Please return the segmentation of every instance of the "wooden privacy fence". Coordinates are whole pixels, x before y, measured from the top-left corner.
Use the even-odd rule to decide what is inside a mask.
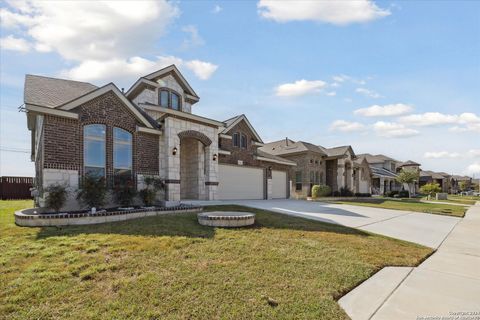
[[[25,199],[30,199],[32,198],[30,190],[33,184],[33,177],[16,177],[2,176],[0,179],[0,200]]]

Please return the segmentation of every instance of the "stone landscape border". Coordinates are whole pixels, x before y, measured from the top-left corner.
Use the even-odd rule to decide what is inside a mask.
[[[16,211],[14,215],[16,225],[27,227],[64,226],[75,225],[84,225],[106,223],[110,222],[123,221],[140,218],[175,213],[197,213],[202,211],[204,207],[196,206],[180,205],[182,206],[166,207],[157,207],[149,209],[144,208],[128,210],[106,211],[97,211],[96,213],[86,212],[77,213],[41,214],[38,214],[34,212],[39,209],[32,208]]]

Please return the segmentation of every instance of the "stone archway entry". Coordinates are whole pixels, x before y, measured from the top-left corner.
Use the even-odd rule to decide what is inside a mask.
[[[206,182],[206,162],[211,160],[206,157],[208,153],[207,150],[212,142],[207,136],[197,131],[191,130],[179,132],[178,136],[180,139],[180,198],[186,200],[193,200],[206,199],[205,180]]]

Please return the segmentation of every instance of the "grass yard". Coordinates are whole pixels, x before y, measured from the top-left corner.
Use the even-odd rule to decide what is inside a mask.
[[[448,200],[440,200],[443,201],[452,202],[462,204],[471,205],[473,205],[477,202],[475,201],[480,201],[480,197],[476,196],[462,196],[452,195],[448,195]]]
[[[238,319],[348,319],[336,302],[338,298],[385,266],[413,266],[418,264],[433,251],[429,248],[340,226],[258,210],[256,226],[242,229],[215,229],[198,225],[195,214],[168,215],[108,224],[57,228],[27,228],[15,226],[13,216],[13,211],[32,205],[31,201],[0,201],[0,319]],[[248,210],[242,207],[224,206],[208,210]]]
[[[379,198],[365,198],[363,199],[354,199],[346,201],[334,201],[332,202],[342,204],[364,206],[381,208],[399,210],[446,215],[458,217],[464,217],[467,207],[455,205],[449,205],[441,202],[435,203],[426,203],[415,200],[394,200]]]

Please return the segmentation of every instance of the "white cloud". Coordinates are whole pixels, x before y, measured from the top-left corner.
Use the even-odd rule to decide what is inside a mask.
[[[1,38],[0,41],[0,47],[5,50],[18,51],[23,52],[27,52],[30,50],[31,46],[26,40],[21,38],[17,38],[11,35],[9,35],[9,36]]]
[[[480,173],[480,162],[475,162],[471,164],[470,164],[465,171],[466,174],[473,175],[479,175]]]
[[[217,4],[217,6],[216,4],[212,10],[212,13],[216,14],[221,12],[223,10],[221,6]]]
[[[408,105],[399,103],[400,104],[392,104],[380,106],[381,105],[373,105],[369,107],[365,108],[361,108],[354,111],[354,114],[369,117],[378,117],[382,116],[386,117],[391,116],[397,116],[405,114],[411,112],[413,109],[413,107]]]
[[[387,16],[391,14],[389,10],[380,8],[372,1],[368,0],[318,1],[290,1],[260,0],[257,5],[259,13],[262,17],[279,22],[298,21],[303,21],[308,20],[312,21],[330,23],[336,25],[347,25],[353,23],[363,23]]]
[[[2,27],[9,29],[20,29],[26,36],[24,41],[31,43],[30,47],[41,52],[58,52],[64,59],[78,63],[69,70],[63,70],[62,74],[78,80],[111,79],[130,77],[137,77],[153,71],[159,66],[164,66],[165,61],[174,61],[188,69],[201,79],[208,79],[218,67],[212,63],[197,60],[185,61],[176,57],[166,56],[151,60],[138,56],[139,52],[149,54],[155,52],[154,45],[165,32],[168,26],[180,13],[175,3],[164,0],[154,1],[29,1],[13,1],[8,9],[2,9]],[[186,26],[183,31],[191,33],[187,45],[198,45],[203,42],[194,26]]]
[[[193,60],[185,62],[185,66],[191,70],[196,76],[202,80],[206,80],[210,78],[215,71],[217,70],[218,66],[209,62],[206,62],[198,60]]]
[[[399,120],[400,122],[415,126],[431,126],[435,125],[456,124],[456,126],[451,127],[448,131],[455,132],[462,132],[471,131],[480,132],[480,117],[473,113],[451,114],[444,114],[437,112],[428,112],[421,114],[415,114],[402,117]]]
[[[424,154],[424,158],[431,159],[446,159],[450,158],[451,159],[456,158],[460,158],[461,156],[461,154],[456,152],[440,151],[436,152],[425,152]]]
[[[193,47],[200,46],[205,44],[205,42],[201,36],[200,35],[197,28],[196,27],[192,25],[187,25],[189,26],[183,26],[182,31],[189,34],[189,38],[184,40],[182,46],[183,49],[188,49]]]
[[[278,96],[286,97],[291,96],[299,96],[317,92],[321,91],[327,84],[324,81],[318,80],[311,81],[302,79],[294,82],[295,83],[287,83],[279,85],[275,89],[277,97]]]
[[[153,70],[157,70],[173,64],[180,68],[186,68],[192,71],[200,79],[205,80],[209,78],[218,67],[210,63],[197,60],[186,61],[174,56],[160,56],[155,60],[150,60],[137,56],[127,59],[112,59],[107,61],[95,60],[87,60],[81,63],[76,67],[61,72],[61,76],[72,79],[84,81],[96,81],[116,79],[119,80],[133,78],[143,74],[147,74]]]
[[[480,158],[480,149],[470,149],[468,152],[469,155],[473,157],[477,157],[478,155]]]
[[[381,96],[380,94],[372,90],[371,90],[364,88],[357,88],[355,91],[367,97],[374,98],[380,98]]]
[[[374,131],[381,137],[392,138],[403,138],[415,136],[419,134],[419,131],[406,127],[402,124],[391,122],[377,121],[373,126]]]
[[[363,124],[356,122],[351,122],[343,120],[336,120],[331,124],[330,129],[332,131],[350,132],[359,131],[365,129],[365,127]]]
[[[334,91],[330,91],[332,92],[327,92],[326,95],[329,96],[336,96],[336,92]]]
[[[343,74],[337,75],[336,75],[331,78],[334,80],[334,83],[330,84],[335,87],[341,86],[340,85],[340,84],[346,82],[350,82],[359,85],[365,85],[366,83],[366,81],[362,79],[358,79],[354,77],[348,75]]]

